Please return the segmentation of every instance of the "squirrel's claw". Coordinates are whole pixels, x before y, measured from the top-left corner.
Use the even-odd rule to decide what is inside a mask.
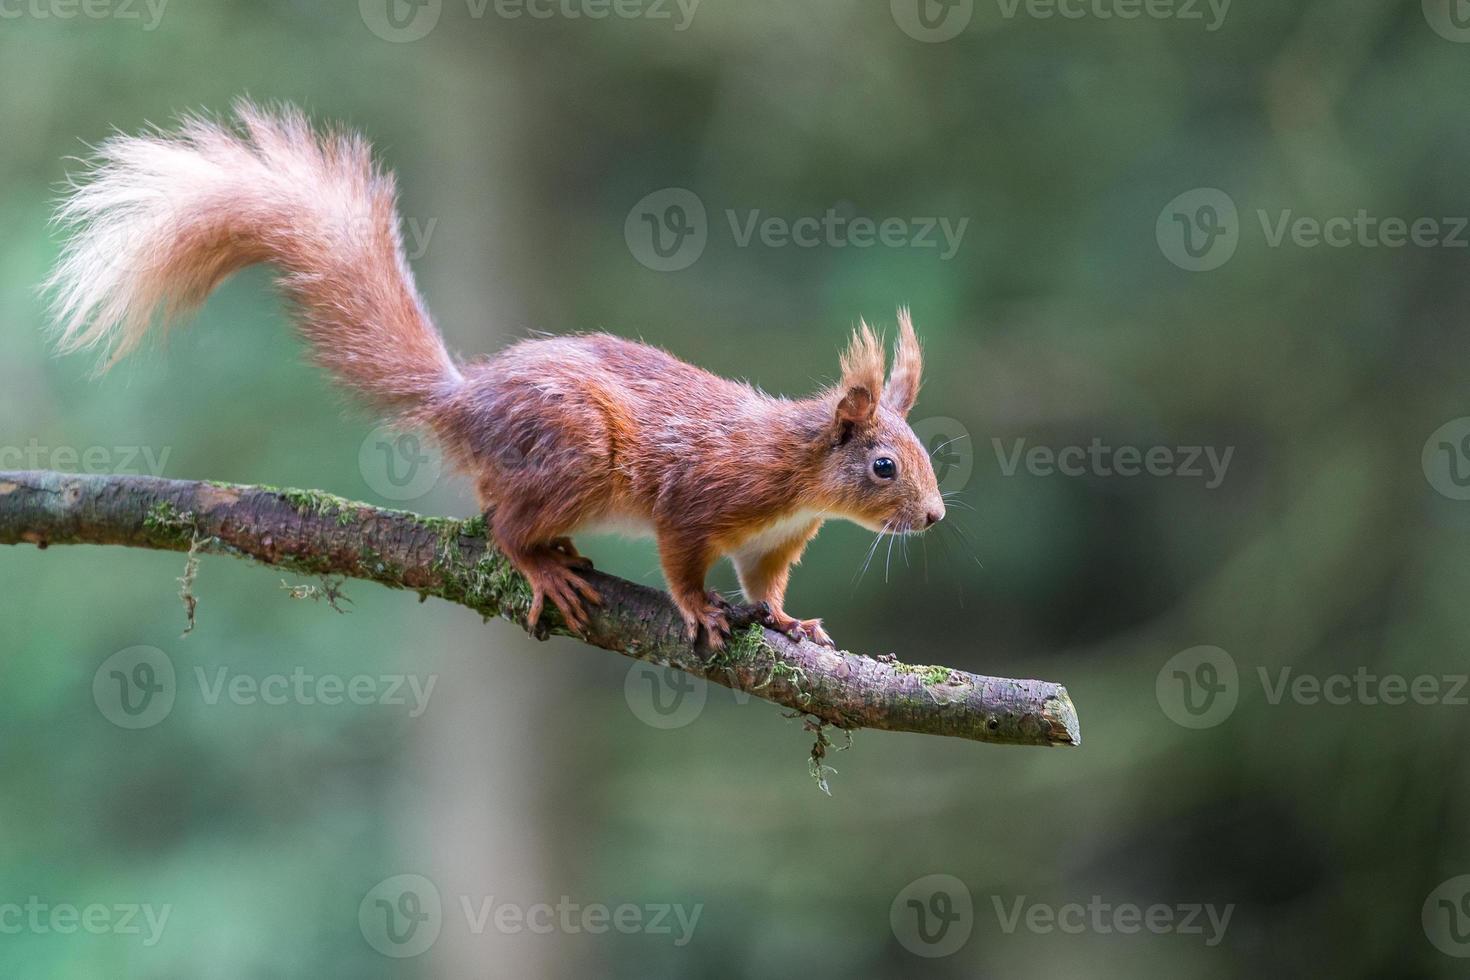
[[[799,620],[779,612],[768,612],[764,620],[764,624],[796,641],[809,640],[819,645],[835,649],[835,643],[824,629],[820,618]]]
[[[533,597],[527,620],[528,630],[535,633],[547,598],[557,607],[569,629],[582,636],[587,635],[589,624],[587,606],[602,605],[601,595],[564,561],[560,563],[546,563],[527,575],[532,587]]]
[[[835,643],[824,629],[820,618],[798,621],[798,631],[801,638],[806,638],[819,645],[834,649],[836,648]]]
[[[691,644],[698,644],[700,633],[704,634],[710,651],[719,651],[724,649],[726,639],[732,632],[729,620],[730,605],[716,592],[707,593],[705,606],[692,615],[688,612],[684,613],[686,637]]]

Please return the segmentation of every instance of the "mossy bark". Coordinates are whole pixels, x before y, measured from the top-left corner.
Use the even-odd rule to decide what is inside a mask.
[[[139,477],[28,471],[0,473],[0,544],[100,544],[235,555],[303,574],[348,576],[439,597],[524,625],[531,598],[526,582],[487,541],[483,519],[434,518],[357,503],[320,492]],[[592,611],[586,643],[642,660],[670,666],[806,714],[843,729],[868,728],[960,737],[984,742],[1025,745],[1079,745],[1077,714],[1064,687],[1049,682],[985,677],[943,667],[907,665],[798,642],[760,625],[758,609],[737,607],[735,634],[726,650],[714,654],[685,640],[680,614],[665,593],[595,571],[587,574],[605,601]],[[572,635],[550,607],[537,628],[538,635]]]

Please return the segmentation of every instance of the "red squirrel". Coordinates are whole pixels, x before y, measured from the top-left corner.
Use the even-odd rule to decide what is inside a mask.
[[[602,600],[581,572],[591,566],[570,541],[573,533],[601,528],[651,531],[690,640],[721,649],[730,630],[725,602],[705,588],[706,573],[721,556],[732,557],[746,598],[766,605],[771,627],[831,646],[820,619],[795,619],[782,608],[790,570],[827,517],[844,517],[879,533],[919,532],[945,517],[945,508],[928,455],[905,420],[920,389],[922,352],[907,311],[900,311],[894,362],[885,382],[884,346],[865,322],[852,334],[837,385],[803,399],[786,399],[710,374],[657,348],[601,333],[523,340],[482,361],[463,363],[450,356],[415,287],[401,244],[394,178],[374,165],[369,145],[356,133],[316,130],[292,107],[268,110],[243,101],[235,105],[238,127],[189,116],[174,134],[117,135],[102,144],[93,170],[72,186],[57,215],[72,232],[52,278],[59,349],[66,352],[99,347],[109,352],[103,370],[140,343],[161,307],[164,322],[200,304],[229,274],[258,262],[272,263],[315,362],[400,423],[432,431],[452,463],[472,478],[495,545],[529,582],[533,595],[527,626],[535,627],[549,598],[571,629],[585,634],[589,607]]]

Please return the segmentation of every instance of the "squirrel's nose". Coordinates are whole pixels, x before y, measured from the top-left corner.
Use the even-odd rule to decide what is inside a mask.
[[[946,515],[942,506],[937,509],[928,511],[926,518],[926,527],[931,527],[939,521]]]

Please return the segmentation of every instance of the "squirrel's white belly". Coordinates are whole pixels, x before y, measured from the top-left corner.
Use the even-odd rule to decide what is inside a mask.
[[[611,534],[634,539],[655,537],[655,530],[652,522],[645,518],[630,514],[618,514],[598,517],[577,528],[575,534]]]
[[[814,510],[800,510],[784,516],[754,530],[731,550],[736,554],[762,554],[788,543],[792,538],[806,529],[813,521],[821,518],[823,512]],[[597,517],[578,527],[573,534],[611,534],[634,539],[655,537],[655,530],[651,521],[636,514],[614,514]]]
[[[800,510],[775,520],[769,524],[757,529],[734,549],[735,554],[763,554],[788,543],[794,537],[802,532],[815,520],[819,519],[823,512],[811,510]]]

